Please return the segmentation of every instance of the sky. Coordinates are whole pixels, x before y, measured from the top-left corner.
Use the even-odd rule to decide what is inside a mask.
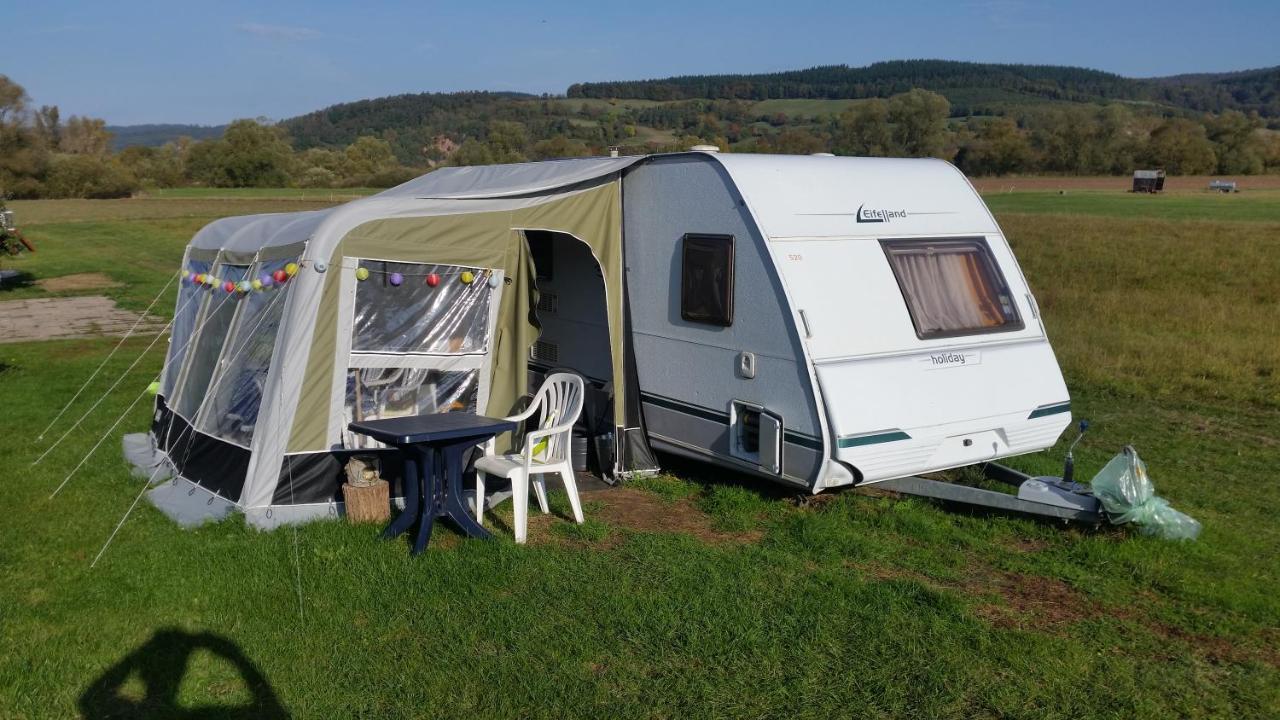
[[[405,93],[469,90],[501,90],[561,94],[574,82],[637,79],[685,74],[765,72],[834,64],[865,65],[877,61],[918,58],[1088,66],[1133,77],[1234,70],[1280,65],[1280,0],[1244,0],[1141,2],[1036,2],[1019,0],[847,2],[805,0],[713,2],[656,0],[622,3],[541,0],[521,2],[333,2],[79,2],[0,0],[5,39],[0,71],[26,88],[33,105],[58,105],[64,117],[74,114],[105,118],[109,124],[174,123],[219,124],[241,117],[288,118],[340,102]]]

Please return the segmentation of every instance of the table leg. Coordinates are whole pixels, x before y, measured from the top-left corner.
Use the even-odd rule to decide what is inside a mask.
[[[464,502],[464,496],[462,486],[462,456],[466,449],[475,445],[473,441],[465,444],[451,445],[445,449],[445,473],[447,480],[444,499],[444,512],[454,524],[467,535],[474,538],[492,538],[491,534],[476,521]]]
[[[401,448],[403,460],[402,469],[402,490],[404,495],[405,509],[386,527],[381,535],[382,539],[391,539],[407,531],[418,518],[421,501],[421,483],[417,457],[411,448]]]
[[[440,476],[439,467],[439,454],[433,446],[419,446],[418,460],[421,470],[419,474],[421,485],[421,500],[418,513],[419,527],[411,554],[416,555],[424,551],[429,542],[436,516],[440,514],[439,491]]]

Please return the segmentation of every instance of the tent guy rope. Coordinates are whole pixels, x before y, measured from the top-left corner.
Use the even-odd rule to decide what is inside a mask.
[[[46,433],[48,433],[87,388],[119,350],[141,325],[148,316],[151,310],[166,292],[176,279],[178,275],[173,275],[141,314],[135,322],[109,353],[50,422],[46,428],[40,432],[36,439],[43,440]],[[182,308],[175,312],[175,318]]]

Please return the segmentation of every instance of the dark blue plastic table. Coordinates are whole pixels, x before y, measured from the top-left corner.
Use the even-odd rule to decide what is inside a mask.
[[[475,519],[464,503],[462,487],[462,456],[464,451],[516,426],[514,422],[466,413],[454,412],[350,423],[349,430],[399,448],[403,459],[403,488],[406,509],[382,532],[383,539],[394,538],[408,530],[417,521],[418,528],[412,551],[415,556],[427,548],[435,518],[446,517],[469,537],[488,538],[489,534]]]

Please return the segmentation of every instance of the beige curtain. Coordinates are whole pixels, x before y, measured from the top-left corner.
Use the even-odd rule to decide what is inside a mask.
[[[992,328],[1005,324],[1006,320],[998,301],[998,292],[976,251],[966,250],[903,252],[893,253],[894,264],[919,332],[923,334]]]

